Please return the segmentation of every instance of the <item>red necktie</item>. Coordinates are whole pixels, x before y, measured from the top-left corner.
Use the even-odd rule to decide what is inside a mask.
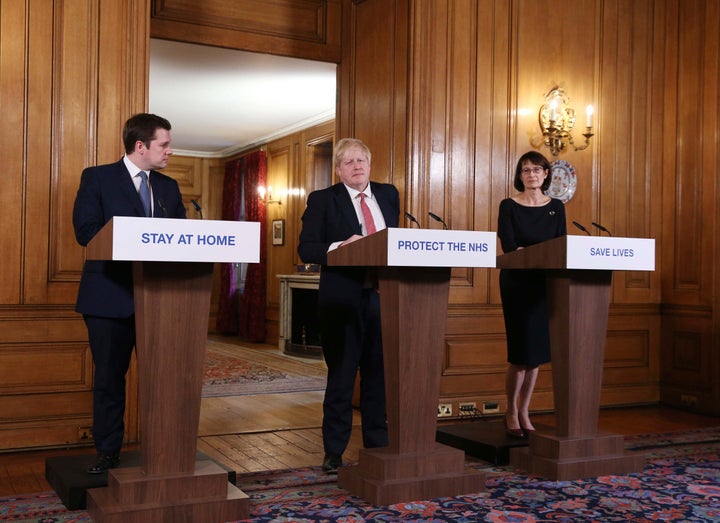
[[[363,217],[364,222],[366,231],[366,235],[374,234],[377,230],[372,214],[366,202],[365,203],[366,193],[360,193],[360,206]]]

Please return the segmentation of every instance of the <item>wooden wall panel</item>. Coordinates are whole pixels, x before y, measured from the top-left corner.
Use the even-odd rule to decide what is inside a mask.
[[[584,107],[596,103],[596,65],[599,59],[595,43],[599,37],[596,21],[596,0],[583,0],[573,3],[571,8],[559,0],[519,0],[513,3],[512,19],[513,53],[511,60],[513,100],[509,109],[516,117],[515,124],[511,131],[512,146],[506,167],[510,188],[518,156],[534,148],[541,134],[538,122],[538,110],[544,102],[544,96],[556,84],[565,89],[578,116],[578,127],[584,124]],[[596,151],[596,143],[584,151],[571,151],[554,158],[547,147],[539,147],[540,152],[546,155],[550,161],[560,158],[569,162],[576,168],[578,181],[575,196],[565,205],[568,221],[576,220],[587,225],[596,214],[597,206],[594,193],[596,173],[593,169],[593,158]],[[579,231],[568,229],[571,234]]]
[[[200,4],[195,0],[152,0],[152,37],[247,50],[337,63],[340,59],[340,32],[341,0],[205,0]]]
[[[481,102],[487,108],[491,100],[479,100],[477,83],[484,81],[478,74],[478,4],[472,1],[447,4],[435,2],[413,4],[413,26],[411,46],[415,50],[410,67],[411,78],[409,100],[410,119],[412,123],[409,156],[411,160],[410,185],[417,191],[412,194],[412,212],[425,228],[443,228],[442,224],[430,218],[428,213],[432,212],[443,218],[449,228],[489,230],[488,213],[475,214],[476,207],[487,208],[487,199],[476,200],[478,184],[487,196],[487,179],[476,174],[476,127],[475,108]],[[466,304],[486,301],[488,292],[488,271],[458,267],[452,270],[451,304]]]
[[[661,234],[662,186],[654,182],[662,168],[662,104],[664,64],[664,40],[660,39],[665,13],[663,3],[642,0],[631,5],[623,1],[604,2],[602,14],[602,38],[600,44],[600,88],[597,112],[597,134],[595,138],[597,183],[598,212],[578,218],[583,222],[595,221],[604,225],[616,236],[659,238]],[[617,272],[613,278],[613,301],[618,302],[660,302],[660,270],[653,272]],[[659,247],[656,261],[659,270]]]
[[[0,418],[0,448],[84,444],[89,440],[78,432],[92,417],[92,363],[84,324],[73,308],[85,253],[75,240],[70,218],[82,168],[100,162],[116,161],[122,153],[121,128],[128,116],[147,107],[148,7],[147,0],[50,2],[38,0],[4,2],[0,14],[0,98],[15,101],[6,105],[0,131],[8,176],[0,200],[3,225],[0,239],[5,244],[0,287],[0,358],[3,375],[0,396],[3,408]],[[129,375],[127,440],[138,439],[134,368]]]
[[[0,219],[4,225],[0,230],[0,242],[3,246],[3,257],[0,266],[0,304],[7,305],[18,304],[21,299],[22,237],[21,232],[26,222],[24,214],[25,191],[24,116],[26,106],[25,93],[27,86],[27,79],[25,75],[26,57],[28,50],[26,46],[30,29],[27,20],[29,7],[26,2],[4,3],[0,16],[0,65],[2,74],[0,76],[0,99],[4,101],[14,100],[14,103],[3,103],[3,117],[0,123],[0,147],[3,152],[5,171],[3,178],[3,188],[0,192]]]
[[[338,74],[338,92],[342,94],[338,100],[337,123],[338,132],[336,138],[353,137],[363,140],[372,152],[372,178],[376,181],[393,183],[403,196],[407,179],[405,150],[407,125],[406,105],[407,101],[407,41],[409,2],[405,0],[354,2],[350,0],[343,0],[343,55]],[[401,199],[401,214],[406,203]]]
[[[190,157],[186,156],[172,156],[168,165],[162,172],[177,181],[182,195],[188,218],[200,219],[200,214],[189,201],[195,199],[198,203],[203,211],[203,216],[205,219],[205,207],[202,200],[204,182],[208,177],[206,170],[209,168],[208,163],[201,158]]]
[[[720,126],[718,79],[720,75],[720,44],[716,28],[720,20],[720,6],[714,1],[695,0],[688,2],[668,1],[664,30],[668,43],[665,51],[666,63],[664,81],[663,160],[663,246],[662,253],[663,275],[662,400],[667,403],[720,414],[720,385],[716,377],[720,369],[719,286],[717,277],[720,254],[717,225],[720,214],[718,203],[718,164],[720,157],[718,150],[717,130]]]
[[[89,390],[92,385],[92,360],[86,350],[85,344],[72,344],[63,343],[47,347],[39,347],[29,353],[24,345],[6,345],[0,353],[0,391],[12,390],[16,394],[43,392],[55,392],[73,390]],[[53,361],[53,365],[47,365],[47,361]]]
[[[289,206],[294,207],[293,203],[289,203],[287,196],[279,196],[282,192],[281,187],[287,186],[287,181],[297,179],[300,159],[299,154],[299,143],[298,136],[291,136],[275,141],[267,145],[267,185],[273,187],[274,197],[282,200],[282,204],[268,204],[266,214],[267,230],[272,232],[272,221],[276,219],[285,219],[285,241],[283,246],[273,246],[270,233],[265,239],[267,246],[267,268],[266,289],[268,333],[275,335],[267,340],[277,342],[279,334],[280,284],[276,274],[291,274],[295,272],[294,265],[297,255],[293,252],[296,248],[296,239],[288,235],[288,231],[290,219]]]
[[[475,161],[475,208],[476,216],[474,229],[496,231],[499,205],[502,199],[507,197],[512,184],[508,168],[511,143],[508,139],[512,125],[517,117],[510,109],[514,95],[511,86],[511,77],[513,44],[512,40],[513,30],[511,3],[492,0],[483,0],[479,3],[478,20],[477,51],[478,61],[477,70],[478,82],[477,105],[475,109],[476,128]],[[496,307],[500,306],[499,272],[491,269],[488,273],[487,297],[478,296],[479,303],[490,303]],[[502,320],[500,308],[495,310]],[[498,240],[496,252],[501,252]]]

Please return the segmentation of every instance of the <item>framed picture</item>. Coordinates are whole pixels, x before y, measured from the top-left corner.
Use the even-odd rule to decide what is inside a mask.
[[[272,221],[272,246],[280,246],[284,245],[285,227],[285,219],[277,219]]]

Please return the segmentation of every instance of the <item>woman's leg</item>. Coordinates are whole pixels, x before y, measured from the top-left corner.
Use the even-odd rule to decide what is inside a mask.
[[[506,421],[506,426],[509,431],[521,430],[519,415],[519,401],[523,385],[525,381],[525,367],[523,366],[510,364],[507,370],[506,377],[506,394],[507,398]]]
[[[520,389],[518,401],[518,417],[521,428],[526,431],[533,431],[535,429],[530,420],[529,415],[529,409],[539,370],[538,366],[525,368],[523,375],[523,381]]]

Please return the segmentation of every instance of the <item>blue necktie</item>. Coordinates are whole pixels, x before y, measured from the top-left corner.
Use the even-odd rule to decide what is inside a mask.
[[[151,217],[151,197],[148,183],[147,179],[147,175],[144,171],[140,171],[139,175],[141,179],[139,194],[141,200],[144,208],[146,217]]]

